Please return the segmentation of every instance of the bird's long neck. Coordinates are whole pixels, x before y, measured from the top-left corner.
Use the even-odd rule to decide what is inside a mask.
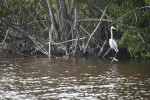
[[[111,39],[113,39],[113,35],[112,28],[111,29]]]

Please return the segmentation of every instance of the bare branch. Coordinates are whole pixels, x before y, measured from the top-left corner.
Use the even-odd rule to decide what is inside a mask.
[[[78,39],[71,39],[73,40],[69,40],[57,43],[52,42],[53,45],[56,45],[65,43],[75,41],[77,41]],[[86,37],[86,36],[82,38],[78,38],[80,39],[78,40],[82,40],[88,37]]]
[[[2,48],[7,37],[9,32],[9,29],[8,29],[5,36],[4,40],[2,41],[0,49],[2,49]]]
[[[103,57],[104,59],[106,55],[110,52],[111,48],[109,48],[104,55]]]
[[[53,27],[56,35],[56,39],[58,39],[58,32],[55,25],[55,23],[56,25],[54,16],[51,5],[50,4],[49,0],[46,0],[47,6],[48,6],[49,14]]]
[[[83,53],[85,53],[89,43],[92,37],[95,33],[100,25],[103,17],[104,17],[107,7],[105,7],[105,9],[101,17],[97,26],[93,32],[92,33],[87,43]]]
[[[99,58],[102,53],[105,45],[106,45],[107,41],[108,40],[105,40],[99,52],[98,56]]]
[[[49,57],[50,59],[51,52],[51,48],[52,36],[53,29],[53,25],[51,25],[51,29],[49,33]]]
[[[132,12],[135,12],[133,11],[146,8],[150,8],[150,6],[143,6],[145,7],[136,8],[124,14],[124,15],[120,17],[114,22],[110,25],[108,26],[111,26],[120,20],[120,19],[129,14]]]
[[[99,22],[99,19],[80,19],[82,20],[77,20],[78,23],[83,22]],[[102,19],[102,21],[111,22],[113,21],[109,19]]]

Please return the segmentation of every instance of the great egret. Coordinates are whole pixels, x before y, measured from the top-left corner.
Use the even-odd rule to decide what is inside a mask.
[[[115,58],[116,56],[117,52],[119,51],[117,45],[116,41],[114,40],[113,39],[113,34],[112,30],[117,28],[114,28],[112,25],[111,27],[111,31],[110,29],[111,33],[111,38],[109,40],[109,44],[111,49],[114,49],[116,53],[114,57],[114,59],[113,58],[112,63],[113,61],[114,60],[119,61]]]

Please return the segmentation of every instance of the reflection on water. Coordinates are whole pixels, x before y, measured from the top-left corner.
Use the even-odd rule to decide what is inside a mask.
[[[71,59],[67,60],[59,58],[58,59],[38,58],[24,58],[20,57],[8,56],[4,57],[0,56],[0,99],[48,99],[46,98],[53,99],[82,99],[98,100],[96,99],[104,100],[108,99],[113,100],[123,99],[127,100],[134,99],[140,100],[150,99],[150,61],[123,61],[115,62],[114,64],[110,64],[110,61],[101,61],[97,59],[92,58],[86,59],[82,58],[78,59]]]

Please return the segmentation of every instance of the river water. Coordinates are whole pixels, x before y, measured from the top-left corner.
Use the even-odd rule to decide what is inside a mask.
[[[22,100],[29,99],[27,100],[46,99],[60,99],[91,100],[146,100],[150,100],[150,61],[124,60],[112,63],[111,65],[110,61],[102,61],[98,59],[94,58],[90,58],[86,59],[85,58],[73,59],[66,59],[60,58],[50,59],[43,57],[38,58],[28,57],[27,58],[16,56],[1,55],[0,58],[0,99],[6,99],[10,100],[13,99],[18,100]]]

